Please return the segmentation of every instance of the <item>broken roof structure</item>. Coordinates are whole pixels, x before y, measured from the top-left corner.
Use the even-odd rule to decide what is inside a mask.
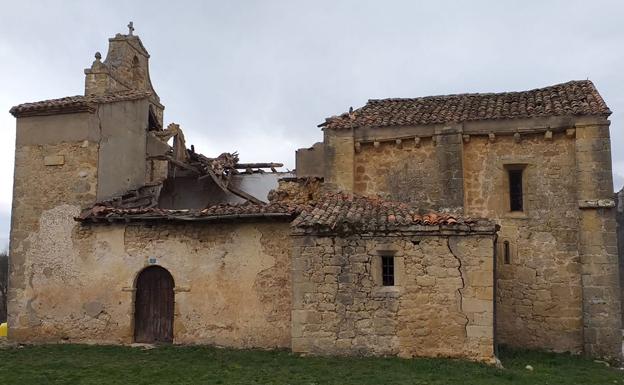
[[[236,204],[224,203],[212,205],[204,209],[166,209],[154,207],[150,208],[121,208],[114,205],[108,206],[99,203],[84,212],[77,220],[84,222],[109,222],[120,221],[124,222],[149,221],[212,221],[246,219],[281,218],[292,220],[300,211],[300,207],[290,204],[273,203],[265,204],[257,204],[248,202]]]
[[[292,221],[292,226],[304,229],[312,229],[316,231],[341,232],[417,231],[427,227],[478,231],[478,226],[488,226],[487,231],[491,231],[492,223],[486,220],[466,218],[446,213],[438,213],[431,211],[421,214],[422,209],[414,205],[386,200],[380,197],[365,197],[343,192],[335,193],[329,192],[322,195],[318,200],[298,201],[282,196],[277,200],[266,203],[247,202],[239,204],[223,203],[210,206],[204,209],[166,209],[155,207],[124,207],[123,203],[113,201],[98,203],[84,212],[77,220],[83,222],[100,222],[198,221],[212,221],[277,218]]]
[[[110,188],[98,188],[98,204],[103,207],[123,209],[195,210],[200,211],[210,206],[248,202],[260,206],[266,203],[269,191],[277,187],[277,179],[293,175],[289,172],[277,172],[284,164],[274,162],[240,163],[237,152],[225,152],[214,158],[195,152],[194,146],[187,147],[183,131],[178,124],[172,123],[163,128],[163,106],[150,80],[148,60],[150,56],[139,38],[130,31],[127,35],[118,34],[109,40],[109,49],[105,61],[101,60],[102,56],[98,51],[90,68],[85,69],[85,94],[22,104],[13,107],[9,112],[17,118],[85,114],[97,114],[98,110],[109,106],[113,108],[123,102],[146,103],[147,113],[139,112],[148,118],[135,123],[133,113],[124,118],[118,117],[112,112],[106,115],[113,116],[113,122],[99,124],[113,140],[101,144],[101,161],[119,162],[119,170],[111,169],[110,175],[103,174],[99,184]],[[134,137],[116,143],[117,131],[125,129],[134,132]],[[130,167],[134,176],[126,182],[123,175],[114,175],[128,172]],[[137,123],[139,127],[128,129],[124,125]],[[150,170],[146,181],[143,174],[146,166]],[[123,151],[135,151],[131,157]],[[136,141],[135,148],[123,148],[132,145]]]

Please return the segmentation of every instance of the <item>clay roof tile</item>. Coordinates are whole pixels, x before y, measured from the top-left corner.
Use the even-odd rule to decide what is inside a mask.
[[[80,95],[20,104],[11,108],[9,112],[16,117],[33,116],[57,114],[83,112],[93,112],[98,104],[110,103],[124,101],[142,99],[151,96],[152,92],[142,91],[131,90],[101,95],[90,95],[86,96]]]
[[[370,99],[366,105],[348,114],[331,117],[318,126],[334,129],[368,126],[374,127],[437,124],[496,119],[509,119],[569,115],[586,115],[609,116],[611,112],[592,82],[587,80],[569,82],[533,90],[517,92],[461,94],[408,98]]]

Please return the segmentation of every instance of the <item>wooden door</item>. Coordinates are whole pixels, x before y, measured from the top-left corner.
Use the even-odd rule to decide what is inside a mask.
[[[174,282],[170,273],[165,269],[159,266],[152,266],[143,270],[138,277],[136,287],[135,310],[135,341],[146,343],[169,343],[173,341],[174,286]]]

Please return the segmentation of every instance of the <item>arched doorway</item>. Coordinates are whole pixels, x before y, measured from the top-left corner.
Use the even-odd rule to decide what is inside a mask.
[[[165,269],[159,266],[151,266],[144,269],[139,275],[136,282],[135,315],[135,325],[134,336],[136,342],[153,343],[162,342],[169,343],[173,341],[174,296],[174,280],[170,273]]]

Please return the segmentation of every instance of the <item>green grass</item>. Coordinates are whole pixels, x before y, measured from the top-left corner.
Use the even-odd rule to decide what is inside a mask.
[[[0,349],[0,384],[167,384],[418,384],[426,385],[443,384],[479,385],[498,384],[624,384],[624,372],[580,357],[540,352],[503,350],[500,355],[505,369],[498,369],[479,364],[456,360],[439,359],[360,358],[330,357],[300,357],[285,351],[230,350],[207,347],[186,347],[166,346],[148,350],[116,346],[44,345]],[[526,365],[533,365],[534,371],[525,370]]]

